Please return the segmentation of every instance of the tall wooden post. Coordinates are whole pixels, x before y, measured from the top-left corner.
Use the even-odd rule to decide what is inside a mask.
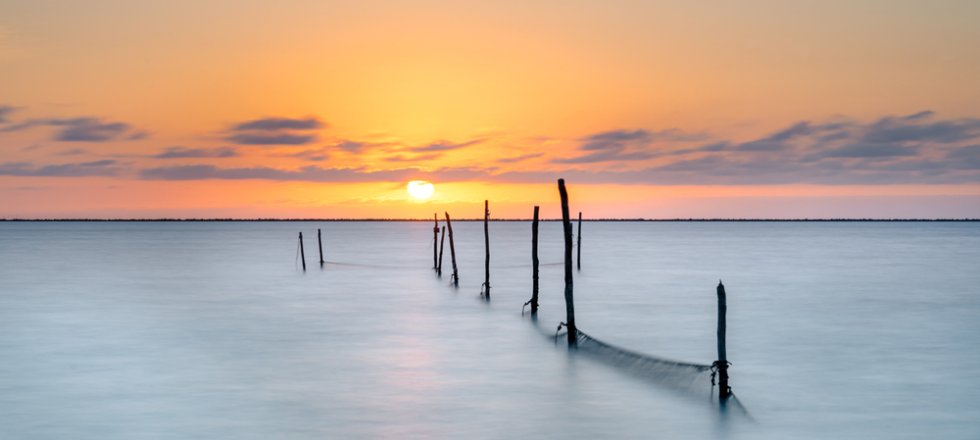
[[[446,233],[446,228],[444,225],[441,229],[441,238],[439,244],[439,248],[437,270],[437,275],[441,277],[442,271],[442,266],[444,245]]]
[[[490,300],[490,281],[489,283],[490,275],[489,271],[490,269],[490,258],[489,235],[488,230],[489,214],[488,200],[485,200],[484,235],[485,233],[485,281],[483,285],[484,287],[483,293],[486,300]]]
[[[302,264],[302,268],[305,273],[306,270],[305,255],[305,251],[303,245],[303,241],[302,232],[299,232],[299,242],[300,252]]]
[[[438,271],[437,249],[438,241],[438,236],[440,228],[439,229],[437,213],[434,213],[434,227],[433,231],[434,235],[433,244],[433,269]]]
[[[581,247],[582,239],[581,235],[582,229],[582,212],[578,212],[578,223],[577,244],[576,248],[577,254],[577,270],[581,270]]]
[[[538,236],[539,212],[539,206],[534,206],[534,211],[532,223],[532,285],[531,312],[532,316],[536,315],[538,308],[539,280]]]
[[[321,231],[318,227],[317,231],[317,235],[319,252],[319,262],[321,266],[322,267],[325,263],[323,255],[322,245],[321,232]]]
[[[726,293],[723,285],[720,280],[717,287],[718,309],[717,344],[718,358],[716,364],[719,377],[719,397],[722,402],[729,398],[731,391],[729,384],[728,368],[728,364],[726,352],[726,314],[727,310],[726,299]]]
[[[574,317],[573,292],[572,251],[572,223],[571,225],[568,203],[568,197],[565,185],[564,179],[558,179],[558,186],[560,194],[564,235],[564,245],[565,288],[564,292],[566,307],[566,322],[568,343],[570,347],[577,346],[577,332]]]
[[[451,280],[454,286],[458,286],[459,279],[454,246],[453,231],[451,225],[451,221],[448,212],[445,213],[446,221],[446,226],[448,231],[449,237],[450,246],[451,254],[451,259],[453,270],[453,272]]]

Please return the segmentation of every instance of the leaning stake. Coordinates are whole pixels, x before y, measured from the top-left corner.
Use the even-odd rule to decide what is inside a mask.
[[[564,251],[565,283],[566,322],[568,343],[570,347],[577,346],[577,332],[574,317],[573,292],[572,257],[572,225],[570,219],[568,203],[568,197],[565,185],[564,179],[558,179],[558,187],[560,193],[565,246]]]
[[[576,262],[577,266],[577,270],[581,270],[581,246],[582,240],[581,236],[582,228],[582,212],[578,212],[578,225],[577,244],[576,248],[577,254],[577,258]]]
[[[305,251],[303,245],[303,241],[302,232],[299,232],[299,242],[300,252],[302,264],[302,268],[305,273],[306,270],[305,255]]]
[[[489,215],[488,200],[485,200],[485,213],[484,222],[485,244],[485,281],[483,285],[483,294],[486,300],[490,300],[490,285],[489,281],[490,277],[489,271],[490,267],[490,253],[489,240],[488,227]]]
[[[440,229],[438,223],[437,213],[434,213],[434,227],[433,231],[434,235],[433,246],[433,269],[438,271],[437,248],[438,235]]]
[[[439,244],[438,260],[437,269],[437,275],[441,278],[442,270],[442,266],[444,245],[446,233],[446,228],[444,225],[441,229],[441,236]]]
[[[451,279],[452,284],[458,287],[458,283],[459,279],[454,246],[453,231],[451,225],[451,219],[447,211],[445,214],[446,219],[446,223],[449,236],[451,255],[451,260],[453,269],[453,273]]]
[[[532,224],[532,297],[530,302],[531,306],[531,312],[532,316],[536,315],[538,307],[539,277],[538,241],[539,207],[535,205]]]
[[[317,231],[317,235],[319,252],[319,262],[322,268],[325,262],[323,257],[322,242],[321,235],[321,231],[318,227]]]
[[[726,351],[726,312],[727,310],[725,289],[720,280],[717,287],[718,309],[717,344],[718,358],[715,364],[719,377],[719,397],[722,402],[726,401],[732,392],[729,386],[728,368],[729,364],[727,360]]]

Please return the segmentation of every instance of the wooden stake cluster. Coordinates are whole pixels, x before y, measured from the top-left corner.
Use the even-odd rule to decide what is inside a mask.
[[[451,255],[451,259],[453,270],[451,281],[454,286],[458,287],[459,280],[458,273],[454,243],[453,232],[450,217],[448,213],[449,212],[445,212],[446,221],[446,225],[448,232],[450,244]]]
[[[567,191],[565,185],[564,179],[558,179],[558,186],[560,195],[565,246],[564,251],[565,285],[564,293],[566,306],[566,319],[565,324],[567,328],[567,340],[570,347],[577,347],[577,330],[575,324],[573,298],[572,246],[572,225],[570,220]]]

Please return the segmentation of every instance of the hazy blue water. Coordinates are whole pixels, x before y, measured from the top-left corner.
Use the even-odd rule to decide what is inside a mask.
[[[482,223],[455,225],[462,283],[457,291],[431,273],[431,224],[417,223],[0,223],[0,431],[8,439],[150,439],[465,438],[908,438],[974,439],[980,437],[980,223],[585,223],[582,272],[575,274],[578,325],[595,337],[642,352],[706,364],[715,359],[715,284],[723,278],[729,293],[729,349],[733,388],[756,421],[736,417],[723,421],[706,395],[683,395],[558,347],[541,336],[564,318],[561,266],[543,265],[540,330],[519,312],[530,294],[529,223],[492,223],[492,299],[488,305],[477,298],[483,275]],[[561,262],[560,223],[542,224],[541,263]],[[294,266],[297,231],[304,231],[309,271],[304,274]],[[327,260],[352,264],[316,265],[315,228],[323,227]]]

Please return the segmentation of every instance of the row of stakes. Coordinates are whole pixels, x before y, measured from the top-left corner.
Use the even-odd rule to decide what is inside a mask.
[[[566,321],[559,325],[559,330],[563,325],[567,330],[568,347],[577,347],[577,329],[575,325],[573,294],[572,249],[572,227],[568,204],[568,197],[564,179],[558,179],[558,186],[561,202],[564,242],[564,272],[565,284],[564,293],[566,308]],[[726,295],[724,285],[719,281],[717,288],[718,309],[717,342],[718,359],[712,365],[712,371],[719,377],[719,398],[723,403],[731,396],[726,349]],[[433,270],[441,277],[444,244],[448,230],[452,268],[451,282],[454,287],[458,287],[459,279],[451,220],[449,214],[445,212],[445,226],[441,228],[438,223],[438,214],[434,214],[433,243]],[[534,206],[532,224],[532,298],[523,305],[530,306],[532,316],[536,316],[538,309],[539,278],[538,239],[539,206]],[[485,278],[481,288],[481,298],[490,301],[490,288],[489,203],[485,199],[484,222],[485,252]],[[582,212],[578,212],[576,255],[576,268],[581,271]],[[302,232],[299,232],[299,251],[301,258],[303,272],[307,271]],[[320,266],[324,265],[321,230],[317,228],[317,238]]]

